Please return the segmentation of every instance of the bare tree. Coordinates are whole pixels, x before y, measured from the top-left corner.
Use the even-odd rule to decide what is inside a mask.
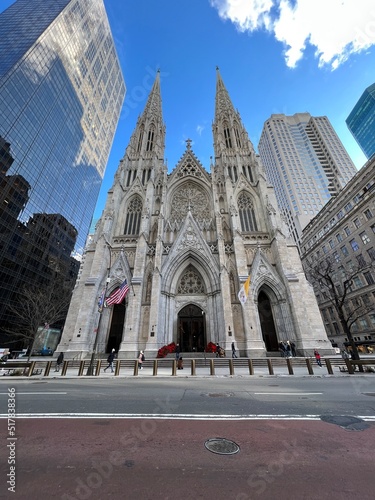
[[[63,322],[67,313],[72,293],[71,289],[64,286],[58,285],[54,282],[43,287],[39,286],[26,286],[19,292],[15,305],[10,305],[9,310],[14,318],[16,326],[7,328],[7,333],[19,339],[23,339],[28,346],[29,353],[28,360],[29,361],[39,327]]]
[[[343,331],[348,339],[353,355],[353,359],[359,360],[360,358],[358,350],[352,334],[352,329],[357,320],[364,316],[373,310],[373,305],[370,300],[367,304],[358,294],[353,294],[353,286],[355,278],[361,273],[366,272],[374,267],[374,262],[369,263],[363,262],[355,266],[351,263],[345,267],[341,265],[332,257],[329,257],[324,260],[310,258],[305,259],[304,264],[306,274],[308,279],[316,291],[321,293],[326,301],[330,303],[336,311],[338,317]]]

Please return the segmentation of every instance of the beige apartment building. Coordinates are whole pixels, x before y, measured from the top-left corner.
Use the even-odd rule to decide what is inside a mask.
[[[360,351],[370,353],[375,346],[375,158],[371,159],[358,172],[338,195],[332,198],[304,229],[301,242],[301,257],[306,273],[308,268],[307,261],[312,261],[323,263],[329,259],[334,263],[334,277],[339,292],[344,290],[348,276],[353,276],[345,302],[345,313],[357,318],[351,329],[351,333]],[[316,280],[314,288],[328,337],[334,347],[342,348],[348,346],[348,338],[344,333],[334,304],[328,299],[328,295]]]

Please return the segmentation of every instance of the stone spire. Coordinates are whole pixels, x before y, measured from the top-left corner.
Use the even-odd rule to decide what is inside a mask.
[[[162,111],[162,103],[160,87],[160,70],[158,70],[153,86],[151,90],[145,107],[143,112],[138,119],[137,124],[126,151],[129,156],[133,158],[155,158],[162,159],[164,155],[165,143],[165,126],[163,122]]]
[[[217,68],[216,81],[215,116],[213,127],[214,145],[216,158],[224,153],[231,155],[238,153],[254,154],[254,148],[242,123],[240,115],[233,105],[228,92],[221,77],[218,66]]]

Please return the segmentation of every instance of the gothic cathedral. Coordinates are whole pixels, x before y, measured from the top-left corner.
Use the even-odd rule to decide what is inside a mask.
[[[140,350],[144,350],[149,358],[156,357],[159,348],[172,342],[179,342],[182,352],[203,352],[209,342],[218,343],[228,351],[233,341],[241,356],[262,357],[278,353],[279,342],[289,340],[295,342],[298,355],[311,355],[316,347],[322,354],[332,354],[312,288],[305,278],[298,252],[278,211],[273,187],[268,184],[262,165],[217,70],[215,116],[213,125],[214,157],[209,174],[194,153],[189,139],[180,161],[169,175],[164,160],[165,139],[159,73],[156,78],[143,113],[140,117],[119,166],[102,215],[92,239],[88,241],[58,352],[62,350],[67,358],[89,356],[95,347],[100,354],[116,349],[119,358],[135,358]],[[98,298],[104,289],[107,297],[122,284],[126,278],[131,288],[122,303],[110,306],[98,313]],[[247,301],[242,305],[237,293],[250,274],[251,280]]]

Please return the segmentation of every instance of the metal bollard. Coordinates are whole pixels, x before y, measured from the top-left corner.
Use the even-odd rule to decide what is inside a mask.
[[[66,375],[69,362],[70,361],[65,361],[64,360],[62,369],[61,374],[61,376],[65,376]]]
[[[286,358],[287,365],[288,369],[289,375],[294,375],[294,373],[291,359],[290,358]]]
[[[314,374],[310,358],[305,358],[306,363],[309,375],[314,375]]]
[[[79,367],[78,376],[82,376],[84,371],[85,362],[86,361],[82,360],[81,359]]]
[[[31,365],[28,372],[28,377],[32,376],[33,372],[35,368],[36,363],[37,362],[33,361],[32,360]]]
[[[331,361],[329,359],[325,359],[325,363],[327,368],[328,374],[333,375],[333,371]]]
[[[172,363],[172,376],[176,376],[177,374],[177,363],[175,359],[174,359]]]
[[[139,364],[138,360],[135,360],[134,369],[133,375],[136,376],[138,376]]]
[[[253,361],[252,359],[248,359],[249,373],[250,375],[254,375],[254,370]]]
[[[158,366],[158,360],[156,359],[154,359],[153,366],[153,376],[157,376]]]
[[[119,360],[116,360],[115,371],[115,376],[119,376],[121,364],[121,360],[117,359]]]
[[[233,374],[234,376],[234,366],[233,359],[229,359],[229,369],[231,377]]]
[[[95,375],[98,376],[100,375],[101,361],[101,359],[98,359],[97,361]]]
[[[52,361],[48,361],[46,365],[45,372],[44,371],[44,376],[48,376],[50,372],[52,364]]]
[[[210,375],[215,375],[214,359],[210,359]]]
[[[191,359],[191,375],[194,376],[196,375],[196,361],[195,359]]]
[[[354,374],[354,372],[353,365],[352,365],[350,360],[345,358],[345,361],[347,368],[349,374]]]
[[[270,375],[274,375],[273,367],[272,364],[272,360],[269,358],[267,358],[267,362],[269,373]]]

